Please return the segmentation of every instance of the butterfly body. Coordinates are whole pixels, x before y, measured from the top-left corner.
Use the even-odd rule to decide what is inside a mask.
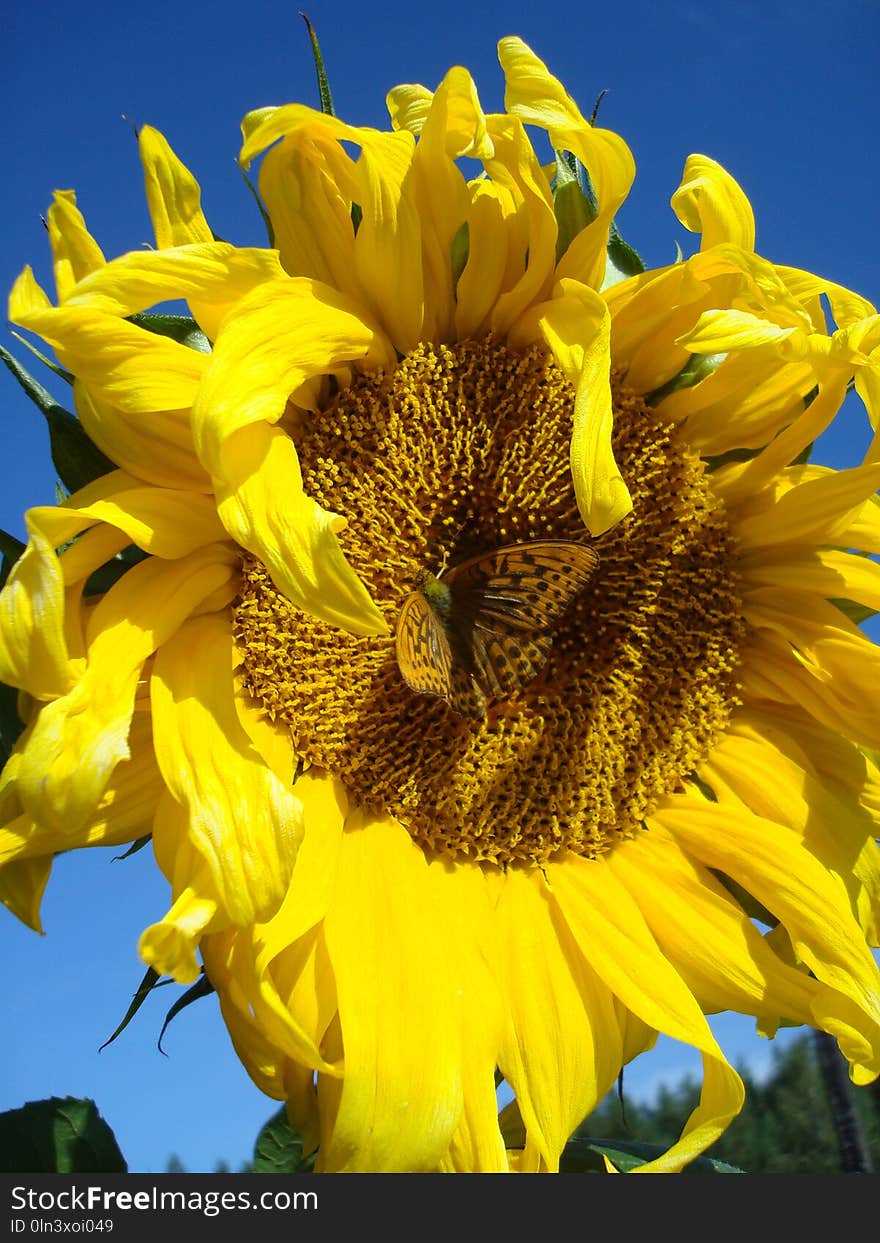
[[[485,715],[489,701],[503,698],[535,678],[550,656],[553,626],[590,579],[599,559],[591,547],[573,541],[540,540],[503,547],[467,560],[438,576],[423,572],[416,590],[406,598],[398,621],[396,644],[398,662],[403,678],[414,691],[443,698],[458,714],[479,719]]]

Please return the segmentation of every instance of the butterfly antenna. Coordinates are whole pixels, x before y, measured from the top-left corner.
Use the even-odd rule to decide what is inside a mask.
[[[463,520],[456,526],[450,529],[449,533],[443,532],[444,546],[440,567],[437,572],[437,577],[441,577],[449,567],[450,550],[456,548],[463,533],[474,520],[474,512],[469,508]]]

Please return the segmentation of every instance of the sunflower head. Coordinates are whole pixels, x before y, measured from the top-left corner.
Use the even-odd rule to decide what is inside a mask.
[[[557,1170],[565,1142],[629,1062],[663,1032],[701,1051],[705,1088],[680,1140],[644,1169],[678,1169],[710,1144],[741,1107],[743,1090],[704,1017],[725,1008],[753,1015],[765,1033],[805,1022],[835,1035],[859,1083],[880,1072],[880,974],[869,947],[877,942],[878,721],[867,687],[880,685],[877,650],[849,614],[880,607],[877,446],[842,471],[814,465],[805,456],[854,383],[876,421],[880,320],[869,302],[827,281],[759,257],[747,196],[713,160],[690,156],[672,206],[701,248],[670,266],[646,270],[612,225],[635,172],[624,140],[586,120],[571,96],[518,38],[498,45],[506,80],[505,111],[485,112],[470,74],[453,67],[434,91],[410,84],[389,92],[390,130],[365,129],[298,104],[252,112],[243,122],[242,164],[260,158],[259,194],[271,225],[272,248],[240,248],[213,239],[194,178],[154,129],[139,135],[157,247],[105,261],[68,192],[49,211],[57,303],[25,271],[11,294],[10,317],[45,338],[74,379],[79,460],[93,464],[62,505],[28,511],[28,542],[0,598],[0,677],[19,690],[26,726],[3,772],[0,895],[33,925],[55,851],[150,837],[172,904],[139,941],[146,963],[184,983],[207,971],[237,1051],[258,1085],[281,1100],[324,1170]],[[192,314],[170,319],[149,308],[183,297]],[[536,128],[558,154],[548,167],[532,144]],[[498,1119],[496,1081],[516,1100]]]

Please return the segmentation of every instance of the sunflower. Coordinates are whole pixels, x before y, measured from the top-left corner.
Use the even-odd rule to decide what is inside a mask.
[[[11,294],[11,319],[45,339],[72,375],[80,426],[110,463],[59,505],[27,512],[29,541],[0,597],[0,676],[17,689],[24,730],[3,774],[0,887],[7,905],[34,928],[54,852],[150,836],[172,893],[170,910],[140,937],[144,961],[184,984],[207,972],[238,1054],[257,1085],[286,1108],[324,1170],[556,1171],[566,1141],[630,1061],[664,1033],[698,1049],[704,1069],[701,1098],[675,1145],[643,1170],[676,1171],[708,1147],[740,1110],[744,1094],[705,1017],[726,1009],[754,1016],[763,1035],[799,1023],[833,1034],[860,1084],[880,1073],[880,975],[870,947],[877,944],[880,655],[856,621],[880,606],[880,452],[839,471],[809,463],[808,452],[854,385],[871,413],[879,407],[880,321],[869,302],[827,281],[758,257],[751,208],[739,185],[712,159],[691,155],[671,205],[701,249],[665,268],[623,274],[614,219],[635,175],[624,140],[588,122],[560,83],[518,38],[500,41],[506,111],[485,114],[469,73],[453,67],[434,92],[409,84],[389,92],[391,131],[360,128],[298,104],[248,114],[241,163],[262,157],[258,187],[272,229],[272,249],[241,248],[213,239],[194,178],[153,128],[138,136],[157,248],[105,261],[68,191],[57,194],[48,219],[58,292],[54,305],[26,268]],[[477,592],[517,592],[530,565],[533,608],[553,589],[541,550],[588,547],[599,557],[595,573],[565,597],[527,677],[495,679],[477,712],[457,711],[443,678],[477,676],[454,615],[421,610],[427,627],[404,654],[394,632],[413,593],[475,563]],[[188,301],[191,319],[144,314],[176,298]],[[544,132],[556,159],[544,164],[525,127]],[[413,690],[413,661],[440,692]],[[513,1099],[499,1116],[499,1081]]]

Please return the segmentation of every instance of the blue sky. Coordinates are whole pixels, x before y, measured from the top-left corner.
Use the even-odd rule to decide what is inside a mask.
[[[520,34],[566,84],[586,113],[605,87],[600,122],[624,135],[637,158],[637,183],[618,220],[623,232],[652,266],[672,261],[676,241],[694,249],[668,206],[689,152],[714,156],[740,180],[756,210],[759,251],[774,261],[813,269],[880,302],[876,136],[880,7],[875,0],[740,0],[710,4],[619,0],[613,6],[483,2],[410,5],[314,0],[307,9],[320,35],[338,114],[355,123],[385,126],[384,93],[397,82],[418,81],[432,87],[454,62],[472,70],[486,108],[501,108],[503,86],[494,46],[503,34]],[[40,220],[54,188],[76,188],[81,208],[108,258],[152,239],[130,122],[160,127],[202,183],[204,208],[217,235],[242,244],[263,244],[262,226],[236,168],[240,117],[251,108],[294,100],[317,103],[309,46],[296,6],[272,0],[178,4],[160,0],[137,9],[104,0],[78,6],[47,0],[39,5],[7,6],[3,81],[5,186],[0,201],[0,289],[7,290],[26,262],[51,289],[47,239]],[[133,1171],[161,1170],[172,1151],[193,1171],[248,1158],[256,1130],[274,1106],[255,1090],[234,1057],[212,1000],[191,1008],[169,1028],[164,1058],[155,1048],[161,1017],[176,991],[161,989],[118,1042],[98,1055],[97,1047],[114,1028],[143,972],[135,951],[139,931],[167,908],[167,891],[147,851],[125,862],[111,862],[112,852],[94,851],[59,858],[43,909],[47,936],[40,939],[0,911],[7,1016],[0,1035],[0,1110],[49,1094],[92,1095],[116,1131]],[[22,537],[24,508],[54,501],[54,482],[42,420],[5,373],[0,378],[4,457],[0,526]],[[637,1096],[662,1076],[697,1067],[688,1053],[666,1042],[627,1072],[627,1089]],[[721,1020],[718,1033],[729,1058],[765,1064],[770,1046],[754,1037],[749,1019]],[[864,416],[854,405],[824,448],[831,464],[851,463],[865,442]],[[3,328],[0,341],[24,359],[25,353]]]

